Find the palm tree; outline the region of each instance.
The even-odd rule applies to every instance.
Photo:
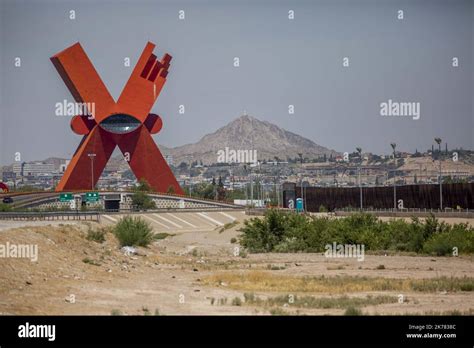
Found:
[[[441,152],[441,142],[442,142],[441,138],[437,137],[433,139],[435,140],[436,144],[437,143],[439,148],[439,152]]]

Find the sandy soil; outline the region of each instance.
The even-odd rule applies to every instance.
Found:
[[[220,218],[216,215],[200,216],[180,216],[197,228],[186,228],[180,220],[172,220],[183,227],[172,231],[169,224],[165,229],[166,219],[153,226],[159,232],[165,231],[174,235],[155,242],[149,248],[138,248],[138,255],[127,256],[120,250],[114,236],[108,232],[105,242],[101,244],[85,239],[87,229],[113,225],[112,219],[103,219],[101,223],[72,222],[67,224],[4,222],[0,225],[0,244],[38,244],[39,256],[37,262],[19,258],[0,258],[0,314],[96,314],[107,315],[119,311],[124,314],[145,314],[158,312],[165,315],[198,314],[222,315],[227,314],[269,314],[274,307],[252,304],[233,305],[232,301],[237,297],[243,299],[246,291],[224,283],[214,284],[204,281],[210,277],[221,274],[247,274],[261,272],[279,277],[358,276],[403,279],[427,279],[439,277],[474,277],[473,256],[463,256],[455,258],[399,255],[366,255],[362,263],[354,259],[329,259],[320,254],[243,254],[235,256],[237,244],[231,242],[231,238],[237,238],[245,215],[236,213],[232,216],[241,223],[231,229],[220,232],[222,226],[209,223]],[[390,303],[361,307],[363,314],[393,314],[447,312],[456,310],[465,313],[474,312],[474,291],[441,292],[405,291],[403,303]],[[289,314],[343,314],[344,308],[294,308],[288,303],[277,308]],[[356,291],[345,295],[359,297],[383,295],[398,296],[400,291]],[[274,291],[255,292],[256,296],[264,298],[288,294],[288,291]],[[333,293],[309,293],[302,290],[297,295],[310,295],[323,298],[340,296]]]

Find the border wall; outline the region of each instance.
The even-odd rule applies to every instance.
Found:
[[[360,208],[360,187],[345,188],[331,187],[327,188],[321,187],[305,187],[304,190],[307,211],[314,212],[318,212],[321,205],[331,211],[336,209],[353,208]],[[396,187],[396,198],[403,201],[403,208],[409,209],[413,208],[426,209],[440,209],[440,203],[439,184],[424,184],[422,185],[405,185]],[[474,183],[459,183],[455,184],[442,184],[443,204],[443,208],[449,208],[456,209],[459,207],[463,209],[474,209]],[[362,187],[363,205],[363,209],[390,209],[394,207],[394,191],[393,186],[385,186],[381,187]],[[295,184],[287,183],[283,187],[283,197],[284,207],[288,208],[288,201],[296,198],[301,197],[301,188]]]

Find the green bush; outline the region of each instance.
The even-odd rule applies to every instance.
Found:
[[[408,223],[403,220],[392,220],[386,223],[386,235],[387,243],[386,248],[388,249],[400,251],[411,251],[420,252],[423,246],[423,243],[425,239],[425,226],[417,219],[413,219],[411,223]]]
[[[132,204],[136,209],[143,210],[156,209],[156,205],[154,201],[150,198],[146,192],[142,191],[136,191],[132,196]]]
[[[232,305],[235,306],[242,306],[242,301],[240,297],[235,297],[232,301]]]
[[[148,223],[142,219],[138,217],[134,217],[126,216],[119,221],[114,227],[113,232],[117,238],[121,246],[146,246],[151,243],[154,239],[152,229]]]
[[[424,245],[423,250],[425,253],[437,255],[437,256],[452,255],[455,247],[459,253],[474,253],[474,230],[466,224],[455,224],[450,229],[443,232],[432,235]]]
[[[273,250],[275,246],[280,242],[285,230],[285,224],[286,214],[284,214],[272,209],[266,212],[264,219],[255,218],[245,221],[243,230],[244,234],[240,244],[247,248],[252,252],[268,252]]]
[[[11,205],[0,202],[0,212],[9,212],[13,210],[12,206]]]
[[[105,240],[105,234],[107,233],[107,229],[105,228],[95,229],[91,229],[93,228],[89,227],[86,239],[92,241],[94,241],[98,243],[103,243]]]
[[[152,192],[153,190],[146,179],[142,178],[140,178],[139,182],[138,180],[138,185],[132,189],[136,192],[138,191],[147,192]]]
[[[350,306],[352,307],[348,307],[344,313],[344,315],[349,316],[357,316],[362,315],[362,311],[360,309]]]
[[[244,222],[240,242],[249,252],[324,252],[326,244],[362,244],[366,250],[388,250],[445,255],[452,254],[454,246],[458,248],[459,253],[474,253],[474,229],[467,224],[450,225],[439,221],[433,216],[428,217],[424,222],[415,217],[409,222],[399,219],[395,219],[385,222],[378,219],[375,215],[364,213],[358,213],[344,218],[336,219],[325,217],[306,216],[292,212],[285,212],[273,209],[267,211],[264,218],[254,218]]]

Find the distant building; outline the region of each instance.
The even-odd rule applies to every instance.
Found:
[[[165,154],[164,156],[165,160],[169,166],[174,165],[174,163],[173,156],[169,154]]]
[[[17,177],[22,176],[35,176],[47,174],[52,174],[54,171],[54,164],[50,163],[38,162],[15,162],[13,165],[13,171]]]
[[[18,178],[19,177],[23,175],[23,167],[25,163],[26,162],[15,162],[12,166],[12,170]]]
[[[2,181],[6,182],[14,180],[16,176],[14,172],[12,171],[4,171],[2,174]]]
[[[66,169],[69,164],[70,160],[66,160],[65,163],[60,164],[59,171],[60,173],[64,173]]]

